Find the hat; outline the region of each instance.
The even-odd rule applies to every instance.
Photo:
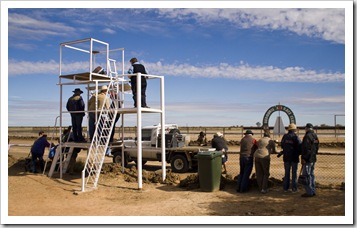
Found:
[[[101,86],[100,90],[101,92],[109,90],[107,89],[109,88],[105,85]]]
[[[295,124],[294,123],[291,123],[290,125],[289,123],[288,130],[296,130],[297,128]]]
[[[245,134],[244,132],[245,135],[248,134],[254,135],[252,131],[250,130],[246,130]]]
[[[73,91],[71,92],[76,93],[83,93],[83,90],[82,92],[80,88],[77,88]]]
[[[223,135],[221,132],[217,132],[216,135],[220,137],[224,136]]]
[[[313,128],[313,125],[311,123],[307,123],[306,126],[306,128]]]

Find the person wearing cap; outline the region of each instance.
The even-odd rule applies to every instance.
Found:
[[[253,167],[253,155],[257,148],[257,144],[256,140],[253,136],[253,132],[250,130],[246,130],[243,137],[240,142],[240,172],[238,176],[237,183],[237,192],[244,193],[242,192],[247,192],[249,188],[249,180]]]
[[[68,99],[66,106],[67,109],[70,113],[73,133],[73,137],[75,142],[81,142],[85,141],[85,140],[82,134],[82,124],[83,118],[85,115],[84,111],[85,109],[85,105],[83,99],[80,95],[84,92],[79,89],[81,88],[77,88],[71,92],[75,93]]]
[[[131,66],[128,71],[128,74],[134,74],[139,73],[144,74],[148,74],[148,73],[144,65],[140,64],[137,59],[136,57],[130,59]],[[145,76],[141,76],[141,107],[148,108],[146,101],[146,95],[147,81]],[[134,103],[134,107],[137,107],[137,76],[133,76],[129,76],[128,77],[130,80],[133,97]]]
[[[217,132],[214,136],[211,142],[211,146],[217,150],[215,151],[221,151],[223,152],[222,159],[223,174],[227,174],[226,163],[228,161],[228,157],[227,153],[228,151],[228,147],[226,142],[223,137],[223,135],[221,132]]]
[[[305,185],[305,193],[300,196],[305,197],[312,197],[316,195],[315,182],[315,177],[314,172],[315,164],[317,160],[317,156],[319,148],[319,140],[317,135],[314,131],[313,129],[313,125],[311,123],[307,123],[305,129],[305,134],[302,141],[301,159],[302,169],[302,175],[306,175],[308,176],[309,184]]]
[[[95,129],[95,122],[96,120],[99,116],[99,114],[102,109],[102,108],[109,109],[110,106],[109,99],[105,99],[107,95],[106,95],[108,88],[106,85],[102,85],[98,91],[98,96],[92,95],[88,102],[89,120],[89,127],[88,125],[89,130],[89,134],[90,140],[92,140],[94,135]]]
[[[270,154],[275,153],[276,153],[276,145],[274,141],[270,137],[270,136],[269,132],[265,132],[264,137],[258,140],[257,143],[257,149],[254,154],[255,164],[256,176],[258,187],[260,192],[264,194],[268,192],[268,182],[270,174]]]
[[[281,146],[283,151],[277,155],[279,157],[283,154],[284,170],[285,174],[284,175],[283,184],[283,188],[284,192],[288,192],[290,187],[293,193],[297,192],[297,174],[299,159],[301,152],[301,141],[296,132],[297,128],[295,124],[291,123],[288,127],[288,133],[284,134],[281,141]],[[291,185],[289,184],[291,179]]]

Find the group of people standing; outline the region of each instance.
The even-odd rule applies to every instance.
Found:
[[[298,168],[299,158],[301,155],[301,174],[307,176],[308,182],[304,187],[306,192],[300,196],[305,197],[312,197],[316,195],[315,182],[315,176],[314,172],[315,168],[315,164],[317,160],[317,156],[319,148],[319,140],[317,134],[314,132],[312,123],[307,123],[305,127],[305,133],[302,142],[296,133],[297,128],[295,124],[290,124],[288,128],[288,133],[284,135],[281,142],[281,146],[283,150],[282,153],[284,164],[285,176],[284,174],[283,187],[285,192],[288,192],[290,187],[290,176],[291,178],[291,189],[293,193],[297,192],[297,172]]]
[[[249,191],[250,182],[250,178],[254,165],[255,169],[256,179],[259,191],[264,194],[268,192],[268,184],[270,173],[270,168],[271,154],[277,154],[278,157],[283,156],[284,168],[283,188],[284,192],[289,192],[290,188],[292,193],[297,193],[298,165],[301,159],[301,174],[307,176],[308,182],[304,187],[306,192],[300,196],[305,197],[312,197],[316,195],[315,182],[315,176],[314,172],[317,154],[319,149],[319,140],[315,132],[311,123],[306,124],[305,129],[305,134],[302,141],[296,133],[297,129],[296,125],[292,123],[288,127],[288,132],[283,135],[281,142],[282,152],[278,153],[276,142],[271,139],[268,132],[264,133],[264,136],[258,140],[253,137],[254,133],[250,130],[246,130],[243,137],[240,142],[240,152],[239,163],[240,167],[239,174],[237,178],[237,192],[242,193]],[[222,134],[217,132],[211,142],[212,147],[219,151],[223,151],[224,155],[222,159],[223,173],[227,172],[225,164],[228,159],[227,152],[228,148]]]
[[[95,131],[95,123],[98,118],[98,114],[103,107],[107,109],[111,108],[112,109],[121,107],[117,92],[111,90],[110,93],[111,102],[110,104],[109,99],[105,99],[108,89],[106,85],[99,87],[97,95],[93,94],[88,102],[88,122],[89,140],[92,141]],[[68,100],[66,106],[67,110],[70,112],[74,142],[86,142],[83,136],[82,130],[82,126],[83,118],[85,115],[85,104],[81,95],[83,92],[80,88],[76,88],[73,92],[74,93]],[[138,73],[147,74],[145,66],[138,62],[137,58],[130,59],[131,66],[128,71],[129,74],[134,74]],[[148,108],[146,101],[146,89],[147,87],[146,76],[141,76],[141,107]],[[134,103],[134,107],[136,107],[137,97],[137,81],[135,75],[129,75],[128,77],[130,80]],[[114,127],[111,134],[110,138],[110,142],[113,142],[113,138],[115,131],[115,127]],[[119,119],[120,115],[121,114],[117,114],[115,121],[114,126]]]
[[[78,143],[87,142],[87,141],[83,135],[83,129],[82,124],[85,113],[85,103],[81,95],[84,92],[79,88],[77,88],[71,92],[74,94],[67,100],[66,107],[67,111],[69,111],[71,118],[71,130],[66,129],[63,134],[68,136],[64,141],[73,141]],[[88,102],[88,121],[89,141],[93,139],[95,131],[95,124],[98,119],[98,114],[103,107],[107,109],[113,109],[120,108],[121,104],[117,92],[111,90],[109,94],[112,102],[105,98],[107,95],[108,87],[105,84],[98,89],[98,95],[92,94],[92,95]],[[32,162],[31,171],[37,174],[36,161],[39,160],[41,170],[43,170],[43,157],[45,148],[51,146],[47,139],[47,135],[42,131],[40,131],[38,140],[36,139],[31,149]],[[134,107],[137,107],[137,83],[136,76],[131,74],[137,73],[148,74],[146,68],[135,57],[129,60],[131,65],[128,71],[130,81],[133,95]],[[141,76],[141,107],[148,108],[146,101],[146,91],[147,85],[146,76]],[[114,126],[111,133],[109,141],[114,142],[115,126],[121,115],[118,113],[114,121]],[[77,153],[73,153],[74,157],[74,162],[80,149]]]

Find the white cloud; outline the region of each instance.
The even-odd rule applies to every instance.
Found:
[[[339,43],[345,43],[345,18],[344,9],[317,9],[313,8],[293,9],[262,9],[256,8],[254,9],[159,9],[159,15],[176,20],[186,20],[193,19],[197,20],[200,24],[217,22],[222,23],[228,22],[242,28],[250,28],[255,27],[273,30],[288,30],[299,35],[304,35],[312,37],[318,37],[327,40]]]
[[[296,98],[291,98],[297,102],[308,104],[319,104],[323,103],[336,104],[336,103],[343,104],[345,103],[345,96],[329,96],[325,97],[299,97],[298,99]]]
[[[160,62],[155,63],[144,63],[151,70],[152,74],[164,75],[197,77],[218,78],[228,78],[242,80],[256,80],[280,82],[316,82],[314,83],[344,81],[346,76],[342,73],[323,73],[311,70],[306,70],[301,67],[294,67],[280,68],[272,66],[250,66],[247,64],[236,66],[229,65],[225,63],[215,66],[201,66],[199,67],[187,64],[163,64]]]
[[[77,26],[76,28],[63,23],[53,22],[53,19],[46,17],[46,14],[38,10],[34,10],[31,16],[15,13],[9,13],[9,36],[14,37],[30,39],[41,40],[48,36],[61,36],[72,35],[76,32],[83,30],[87,32],[91,30],[96,30],[98,26],[105,26],[104,32],[111,34],[117,33],[117,30],[128,31],[134,31],[169,36],[168,28],[172,23],[177,24],[178,21],[182,21],[186,24],[181,28],[194,30],[198,26],[219,26],[223,24],[233,26],[240,28],[260,28],[270,30],[287,30],[300,35],[305,35],[311,37],[317,37],[326,40],[344,44],[345,40],[345,16],[344,9],[303,8],[299,9],[290,8],[284,9],[251,8],[247,9],[233,8],[155,8],[153,9],[69,9],[53,10],[47,16],[58,17],[66,15],[66,19]],[[132,23],[132,16],[128,18],[126,15],[135,15],[135,27]],[[154,11],[159,15],[153,15]]]
[[[35,62],[25,61],[9,60],[9,66],[8,70],[9,76],[21,75],[40,74],[54,74],[58,75],[59,73],[59,63],[53,60],[45,61],[39,61]],[[72,62],[74,63],[63,64],[62,67],[62,74],[83,72],[88,72],[88,62]]]
[[[197,66],[186,64],[164,64],[160,61],[155,63],[145,63],[151,74],[169,76],[194,77],[219,78],[227,78],[241,80],[255,80],[281,82],[308,82],[315,83],[336,82],[345,80],[345,75],[339,72],[333,73],[329,72],[327,73],[319,72],[312,70],[306,70],[301,67],[294,67],[280,68],[272,66],[251,66],[247,64],[242,64],[237,66],[233,66],[226,63],[222,63],[219,65],[201,66]],[[9,60],[9,75],[11,76],[15,75],[38,74],[48,73],[58,74],[59,70],[59,64],[53,60],[46,62],[40,61],[36,62]],[[62,74],[70,73],[87,72],[88,70],[88,62],[71,62],[73,63],[63,64]],[[116,69],[122,69],[119,65]]]
[[[10,13],[8,17],[9,29],[9,37],[13,37],[25,39],[30,39],[41,40],[45,37],[50,36],[65,36],[67,33],[76,31],[75,29],[62,23],[53,22],[42,20],[35,19],[25,15],[14,13]],[[23,35],[26,34],[26,36]]]
[[[115,34],[117,32],[115,30],[108,28],[101,30],[105,33],[111,34]]]

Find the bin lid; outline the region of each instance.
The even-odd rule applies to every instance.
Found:
[[[200,158],[211,158],[220,157],[224,154],[223,153],[222,151],[201,151],[197,153],[197,157]]]

